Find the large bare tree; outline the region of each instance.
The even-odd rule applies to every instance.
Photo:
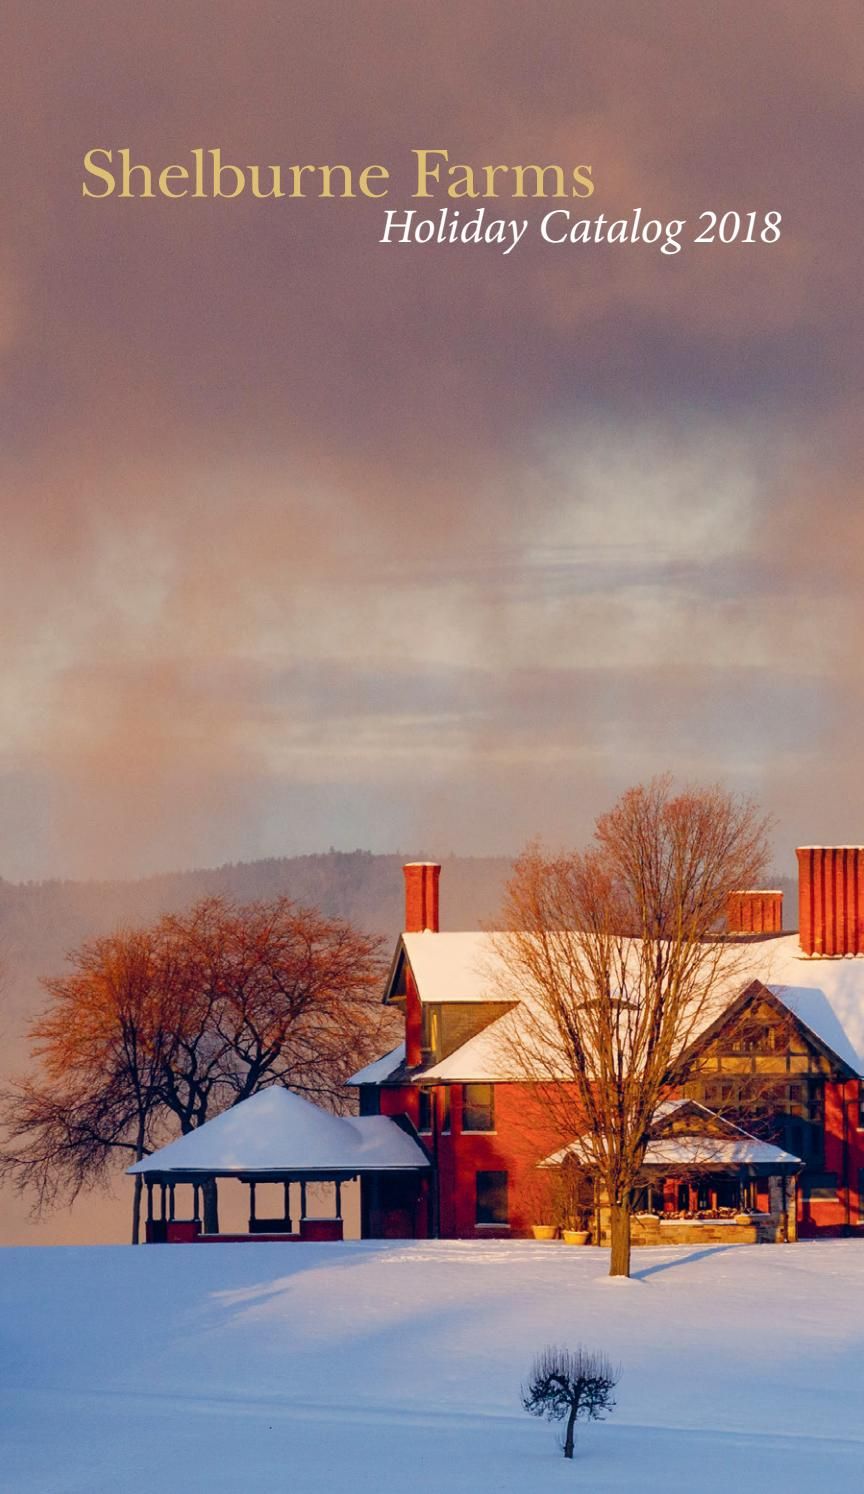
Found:
[[[0,1116],[6,1131],[0,1174],[33,1195],[36,1212],[74,1199],[81,1190],[108,1183],[118,1160],[136,1161],[178,1133],[189,1132],[220,1111],[271,1085],[280,1084],[340,1109],[350,1102],[343,1083],[351,1071],[379,1053],[391,1015],[380,1003],[382,968],[379,939],[282,898],[244,906],[210,897],[184,915],[165,917],[149,928],[90,941],[70,956],[71,971],[45,983],[50,1000],[31,1030],[34,1070],[3,1095]],[[133,1243],[139,1235],[140,1189],[137,1180],[133,1206]]]
[[[530,1081],[565,1144],[578,1138],[578,1158],[605,1196],[610,1211],[611,1275],[630,1275],[631,1192],[639,1182],[655,1112],[662,1101],[681,1092],[694,1064],[692,1041],[720,1009],[741,970],[741,947],[722,938],[728,892],[753,886],[764,873],[768,855],[768,823],[752,804],[715,787],[675,790],[670,777],[631,789],[596,823],[593,843],[588,850],[549,855],[535,844],[518,859],[507,893],[501,950],[513,988],[521,997],[510,1052],[517,1076]]]

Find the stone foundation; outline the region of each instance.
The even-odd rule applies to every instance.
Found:
[[[631,1224],[631,1242],[633,1246],[682,1245],[720,1245],[770,1243],[781,1243],[785,1238],[782,1214],[763,1214],[751,1217],[747,1223],[729,1219],[680,1219],[646,1215],[634,1215]],[[609,1245],[609,1210],[601,1209],[599,1244]]]

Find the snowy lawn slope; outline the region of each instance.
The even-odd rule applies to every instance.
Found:
[[[159,1490],[378,1494],[482,1494],[573,1489],[792,1494],[822,1486],[861,1488],[864,1459],[864,1244],[840,1241],[797,1245],[636,1251],[634,1282],[608,1282],[606,1252],[527,1242],[123,1247],[0,1250],[0,1489],[17,1494],[132,1494]],[[557,1447],[557,1429],[527,1416],[519,1405],[519,1384],[535,1351],[550,1341],[603,1347],[624,1366],[613,1418],[578,1433],[576,1461],[568,1465]]]

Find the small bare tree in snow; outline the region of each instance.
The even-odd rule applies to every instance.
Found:
[[[573,1351],[548,1345],[533,1363],[528,1385],[522,1389],[523,1405],[529,1413],[555,1421],[566,1420],[563,1442],[564,1457],[573,1458],[576,1421],[580,1418],[587,1420],[600,1420],[616,1406],[612,1393],[620,1377],[620,1368],[616,1367],[601,1353],[588,1350],[581,1346]]]

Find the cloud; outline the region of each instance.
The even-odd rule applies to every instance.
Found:
[[[532,17],[519,4],[289,3],[152,5],[136,12],[97,0],[87,14],[13,7],[0,259],[0,372],[8,429],[0,462],[4,733],[0,793],[14,817],[3,855],[6,875],[125,871],[367,840],[381,848],[416,837],[483,851],[571,815],[577,831],[621,784],[666,766],[755,788],[782,814],[784,845],[804,821],[839,826],[863,808],[853,758],[837,778],[819,764],[858,732],[863,701],[854,639],[861,622],[854,390],[861,386],[863,341],[855,312],[863,209],[850,141],[860,129],[860,24],[852,6],[748,5],[550,3]],[[448,146],[454,159],[592,161],[598,192],[580,212],[696,219],[704,211],[783,211],[780,244],[690,245],[676,257],[638,246],[544,246],[532,235],[508,258],[477,248],[379,246],[381,204],[353,202],[84,202],[80,159],[91,145],[129,146],[138,159],[166,164],[198,145],[221,145],[227,160],[387,162],[407,203],[412,146]]]

